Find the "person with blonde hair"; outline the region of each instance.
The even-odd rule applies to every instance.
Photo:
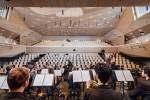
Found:
[[[29,97],[24,94],[24,90],[28,87],[29,81],[29,70],[27,68],[22,67],[18,68],[15,68],[11,69],[9,73],[8,72],[7,81],[9,88],[9,92],[0,98],[0,100],[31,100]]]

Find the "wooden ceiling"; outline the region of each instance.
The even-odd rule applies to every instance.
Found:
[[[125,35],[125,36],[127,39],[128,40],[141,36],[148,34],[150,34],[150,24],[148,25],[147,25],[143,27],[142,27],[139,29],[133,31]]]
[[[123,7],[121,11],[121,7],[114,7],[116,8],[108,7],[77,7],[82,10],[83,14],[83,15],[76,17],[61,17],[57,16],[56,17],[57,13],[61,13],[62,9],[63,9],[64,14],[69,10],[72,8],[68,7],[70,8],[60,8],[56,7],[56,8],[49,7],[45,7],[39,8],[41,7],[36,7],[36,10],[38,11],[33,10],[33,6],[32,8],[28,7],[15,7],[15,9],[20,15],[25,22],[29,27],[30,28],[35,31],[42,34],[42,35],[55,36],[65,36],[69,35],[76,36],[102,36],[113,29],[119,20],[119,18],[125,8]],[[48,11],[51,11],[51,13],[47,14]],[[74,13],[77,11],[71,11]]]
[[[0,26],[0,36],[3,36],[9,38],[15,39],[19,36],[17,34],[10,31],[2,28]]]
[[[145,25],[139,28],[133,30],[125,34],[125,38],[126,36],[127,40],[131,40],[130,39],[145,35],[150,34],[150,22],[149,17],[150,19],[150,13],[148,13],[146,14],[138,19],[137,18],[136,22],[131,24],[131,26],[134,26],[134,24],[138,24],[136,25],[140,24],[141,26],[141,23],[147,23]],[[130,26],[129,28],[131,28]]]
[[[30,6],[35,7],[105,7],[120,6],[144,6],[150,4],[150,0],[0,0],[0,5],[7,5],[17,7],[32,7]]]

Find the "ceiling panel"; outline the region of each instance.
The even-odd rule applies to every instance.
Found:
[[[43,35],[48,35],[53,36],[62,35],[60,36],[67,35],[73,35],[71,36],[80,35],[92,35],[102,36],[106,33],[110,31],[114,28],[120,17],[123,11],[126,8],[121,8],[123,9],[122,11],[120,7],[111,8],[113,7],[77,7],[76,9],[72,8],[66,8],[48,7],[31,7],[15,7],[15,9],[20,15],[27,25],[33,30],[42,34]],[[75,12],[79,12],[79,9],[82,13],[82,15],[77,15],[79,14]],[[61,16],[56,16],[59,14],[61,14]],[[68,14],[69,15],[71,16],[68,17]],[[66,16],[65,14],[67,14],[67,17]]]
[[[0,36],[2,36],[14,39],[19,36],[17,34],[7,30],[0,27]]]

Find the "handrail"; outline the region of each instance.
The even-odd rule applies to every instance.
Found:
[[[112,45],[108,46],[103,46],[105,45],[99,46],[91,46],[92,47],[105,47],[103,48],[107,47],[111,47],[109,48],[114,47],[124,47],[129,46],[127,47],[136,46],[145,45],[150,43],[150,41],[146,41],[148,42],[134,43],[133,43],[121,45],[110,46]],[[27,46],[18,44],[6,43],[0,43],[0,46],[17,46],[30,47],[74,47],[72,46]],[[87,47],[91,47],[89,46],[87,46]],[[79,47],[78,45],[77,47]]]
[[[10,43],[0,43],[0,46],[20,46],[27,47],[24,45],[16,44]]]

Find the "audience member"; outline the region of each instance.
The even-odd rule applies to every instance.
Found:
[[[121,96],[112,89],[110,87],[108,84],[110,80],[111,74],[111,72],[106,65],[107,64],[98,63],[95,67],[96,72],[98,76],[98,77],[102,84],[97,87],[98,88],[91,89],[85,92],[84,99],[85,100],[123,100]]]
[[[11,69],[9,73],[8,72],[7,81],[9,87],[9,91],[6,95],[2,96],[0,100],[30,100],[30,98],[24,94],[24,91],[26,87],[27,87],[29,82],[28,83],[29,79],[29,73],[28,69],[21,67],[23,68],[15,68]]]
[[[132,91],[129,93],[129,95],[131,99],[132,100],[137,100],[137,97],[141,96],[143,100],[150,100],[150,67],[144,67],[142,74],[142,77],[145,77],[145,80],[139,82],[137,87]]]

